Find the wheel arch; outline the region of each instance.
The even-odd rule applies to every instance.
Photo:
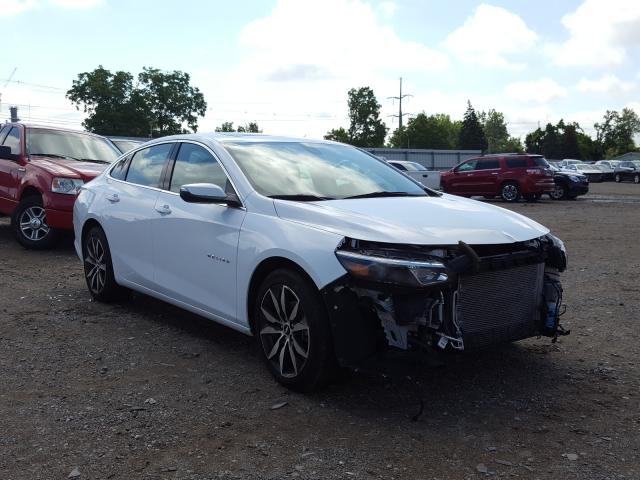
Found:
[[[255,296],[258,289],[266,277],[272,272],[279,269],[289,269],[298,273],[307,279],[317,288],[317,284],[305,269],[300,265],[294,261],[288,258],[280,256],[272,256],[262,260],[253,271],[249,284],[246,303],[247,315],[251,331],[255,336],[255,321],[253,317],[253,311],[256,299]]]
[[[94,218],[88,218],[83,225],[81,233],[81,248],[84,248],[84,241],[86,236],[90,229],[96,226],[102,229],[102,225]]]
[[[43,198],[43,195],[41,191],[36,187],[31,185],[27,185],[21,192],[19,198],[20,201],[28,197],[33,196],[38,196],[42,198]]]

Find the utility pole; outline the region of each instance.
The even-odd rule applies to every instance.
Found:
[[[399,120],[399,129],[403,128],[402,127],[403,121],[403,116],[408,115],[408,114],[402,112],[402,100],[407,97],[411,97],[414,95],[408,94],[402,94],[402,77],[400,77],[399,82],[400,87],[399,90],[399,96],[388,97],[388,99],[399,100],[399,111],[398,115],[390,115],[393,117],[397,117]]]

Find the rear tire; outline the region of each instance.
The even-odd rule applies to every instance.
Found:
[[[295,391],[308,392],[316,390],[327,384],[335,374],[337,364],[333,348],[331,332],[325,306],[316,287],[306,278],[298,272],[288,269],[278,269],[267,276],[257,291],[253,316],[256,337],[265,363],[273,376],[280,384]]]
[[[633,178],[634,183],[636,184],[640,184],[640,176],[639,174],[635,174]]]
[[[82,242],[83,261],[85,278],[89,291],[93,298],[100,302],[109,303],[126,299],[131,291],[117,284],[115,280],[109,246],[106,236],[102,228],[98,226],[93,226],[85,235]]]
[[[501,186],[501,196],[502,200],[509,203],[513,203],[517,202],[520,198],[521,194],[520,189],[517,183],[513,182],[507,182]]]
[[[42,199],[38,196],[32,195],[21,200],[13,214],[12,219],[12,225],[15,237],[20,244],[26,249],[43,250],[52,248],[55,244],[59,236],[59,232],[55,229],[48,226],[46,222],[46,212],[43,205]]]
[[[549,197],[554,200],[558,200],[565,199],[567,196],[567,191],[565,187],[566,186],[561,183],[559,183],[555,185],[555,189],[551,192],[549,193]]]

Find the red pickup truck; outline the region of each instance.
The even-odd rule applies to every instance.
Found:
[[[6,123],[0,130],[0,215],[10,215],[16,238],[25,248],[44,249],[52,246],[61,230],[72,230],[72,211],[74,202],[81,186],[92,179],[119,157],[120,153],[110,141],[98,135],[46,126],[38,126],[21,123]]]

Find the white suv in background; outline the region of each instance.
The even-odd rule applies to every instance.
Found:
[[[558,275],[566,266],[565,246],[542,225],[516,213],[486,204],[429,190],[374,156],[350,146],[329,142],[254,135],[211,134],[168,137],[150,142],[126,154],[107,171],[82,188],[74,209],[75,247],[83,263],[88,290],[99,302],[124,298],[129,288],[155,297],[256,337],[268,368],[280,383],[295,390],[310,391],[326,383],[336,365],[357,366],[382,349],[419,350],[473,350],[542,334],[554,337],[563,332],[557,321],[563,294]]]

